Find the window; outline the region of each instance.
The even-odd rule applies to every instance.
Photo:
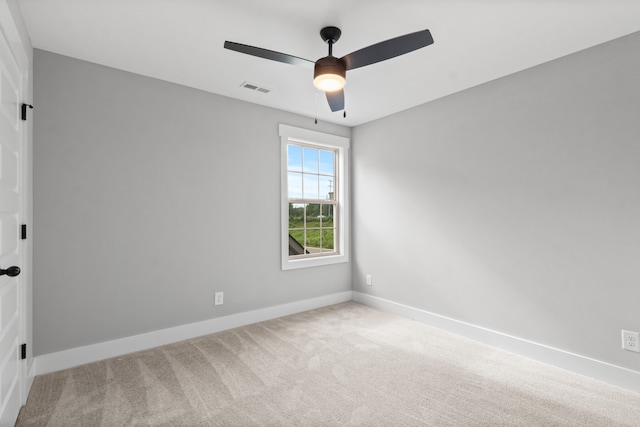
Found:
[[[336,201],[334,186],[336,182],[336,161],[338,157],[337,150],[300,143],[290,140],[287,146],[288,215],[289,258],[306,258],[330,253],[335,254],[337,248],[334,216],[339,216],[339,207]]]
[[[280,124],[282,164],[282,181],[281,196],[282,208],[281,245],[283,270],[345,262],[349,261],[348,252],[348,169],[349,138],[336,136]]]

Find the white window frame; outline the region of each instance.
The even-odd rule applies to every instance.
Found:
[[[345,137],[333,135],[321,132],[295,127],[279,123],[279,134],[281,140],[281,270],[288,270],[349,262],[350,233],[349,190],[349,161],[350,139]],[[324,147],[338,152],[336,165],[337,169],[338,183],[336,187],[338,210],[338,218],[336,218],[336,252],[317,257],[290,259],[289,254],[289,208],[287,162],[287,147],[290,142],[308,144],[321,148]]]

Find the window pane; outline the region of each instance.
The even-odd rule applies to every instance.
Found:
[[[289,229],[302,229],[304,226],[304,204],[295,204],[289,203]]]
[[[332,205],[322,205],[322,210],[321,208],[322,216],[322,226],[323,228],[328,227],[333,227],[334,217],[334,211],[335,207]]]
[[[289,233],[289,256],[302,255],[309,253],[304,250],[303,242],[304,240],[304,230],[299,230],[297,231],[293,231]]]
[[[304,204],[295,204],[289,203],[289,256],[301,255],[305,255],[304,246],[304,240],[305,236],[304,225]]]
[[[319,178],[319,191],[320,199],[329,200],[335,200],[334,183],[334,177],[322,176],[322,174]]]
[[[319,150],[313,148],[305,147],[303,149],[304,172],[314,173],[317,174],[319,170]]]
[[[300,173],[292,172],[288,172],[288,199],[299,199],[303,197],[302,186],[303,181],[302,178],[303,175]]]
[[[320,150],[320,160],[319,173],[324,175],[328,175],[335,176],[335,153],[331,151]]]
[[[304,187],[303,192],[303,198],[308,199],[319,199],[318,186],[319,183],[318,176],[316,175],[303,174],[303,183]]]
[[[308,204],[306,208],[306,224],[307,228],[320,228],[321,224],[321,216],[320,218],[321,210],[321,205],[317,204]]]
[[[293,171],[302,172],[302,147],[293,145],[287,145],[288,153],[287,158],[288,163],[287,167],[289,171]]]
[[[323,227],[322,232],[322,251],[325,252],[333,252],[335,247],[334,243],[334,229],[324,229]]]
[[[321,252],[320,239],[320,229],[308,229],[306,235],[306,244],[305,248],[310,254]]]

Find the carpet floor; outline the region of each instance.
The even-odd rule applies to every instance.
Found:
[[[397,316],[382,312],[353,302],[349,302],[226,331],[36,377],[26,405],[20,413],[16,426],[251,426],[255,425],[310,426],[358,425],[369,426],[634,426],[640,425],[640,394],[635,393],[525,358]]]

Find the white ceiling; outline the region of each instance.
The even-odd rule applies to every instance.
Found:
[[[355,126],[640,30],[640,0],[330,0],[314,1],[292,0],[18,0],[33,44],[37,48],[243,100],[349,126]],[[345,90],[347,118],[330,111],[323,94],[313,87],[313,70],[240,54],[223,48],[224,41],[229,40],[314,60],[327,55],[327,47],[319,35],[320,28],[332,25],[342,28],[342,37],[334,47],[334,55],[338,57],[386,39],[428,28],[434,37],[434,44],[403,56],[348,72]],[[268,94],[251,91],[240,86],[245,81],[273,90]]]

